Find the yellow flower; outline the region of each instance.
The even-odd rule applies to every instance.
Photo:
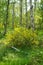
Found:
[[[33,40],[33,42],[31,43],[38,45],[39,43],[39,41],[37,40]]]

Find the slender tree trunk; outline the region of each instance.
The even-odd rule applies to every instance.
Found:
[[[12,14],[12,29],[14,29],[14,24],[15,16],[14,18],[15,14],[14,10],[15,8],[15,2],[13,2],[13,6],[12,11],[13,9]]]
[[[34,18],[33,9],[32,0],[30,0],[30,22],[32,30],[34,30]]]
[[[36,10],[36,6],[37,0],[34,0],[34,12]]]
[[[8,20],[8,14],[9,4],[9,0],[7,2],[6,14],[6,20],[4,24],[4,36],[7,32],[7,28]]]
[[[25,0],[25,4],[26,12],[26,26],[28,29],[28,19],[27,8],[27,0]]]
[[[20,0],[20,25],[22,25],[22,0]]]
[[[40,24],[40,29],[42,29],[43,28],[42,23],[43,25],[43,0],[41,0],[40,3],[40,10],[39,8],[40,12],[41,19]]]
[[[35,20],[35,16],[38,15],[36,13],[37,1],[38,0],[34,0],[34,23],[36,19]],[[35,29],[36,29],[36,28],[35,27]]]

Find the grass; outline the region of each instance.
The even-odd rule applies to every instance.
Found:
[[[28,54],[26,55],[25,53],[20,53],[15,51],[16,50],[8,49],[6,55],[7,56],[4,56],[2,61],[0,61],[0,65],[43,65],[43,48],[35,47],[31,49],[24,49],[26,50],[23,49],[24,52],[26,51]]]

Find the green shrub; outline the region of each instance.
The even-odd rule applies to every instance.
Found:
[[[5,44],[9,44],[15,46],[26,46],[24,45],[31,46],[33,44],[39,44],[39,41],[38,41],[36,33],[31,30],[32,29],[29,30],[25,28],[21,27],[17,28],[14,29],[14,30],[7,33],[5,39],[3,41]]]

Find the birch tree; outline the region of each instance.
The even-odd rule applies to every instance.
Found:
[[[33,9],[32,0],[30,0],[30,22],[32,30],[34,30],[34,18]]]

